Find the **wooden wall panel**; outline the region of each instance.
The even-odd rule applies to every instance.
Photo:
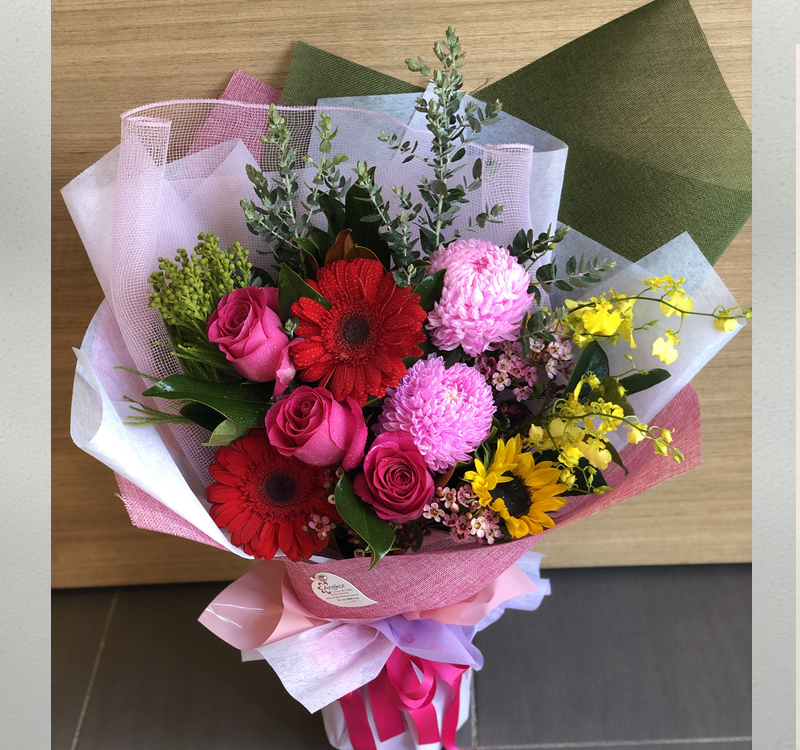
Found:
[[[345,0],[329,4],[279,0],[185,0],[54,0],[52,6],[52,247],[53,251],[52,536],[53,586],[60,587],[230,579],[245,571],[251,564],[225,552],[180,539],[135,529],[129,522],[110,471],[74,447],[69,439],[69,408],[74,366],[72,347],[77,345],[103,296],[58,190],[119,142],[119,112],[154,100],[217,97],[237,67],[279,87],[285,80],[295,42],[304,41],[395,76],[414,80],[401,63],[406,56],[424,53],[450,23],[455,25],[468,50],[467,84],[470,89],[499,78],[575,38],[641,5],[641,0],[522,0],[495,3],[490,14],[487,0],[440,0],[434,3]],[[695,379],[704,419],[704,465],[697,470],[547,537],[539,547],[552,567],[749,561],[750,557],[750,483],[751,339],[749,326]],[[693,6],[729,88],[746,120],[751,121],[750,4],[744,0],[694,0]],[[750,304],[751,231],[748,223],[716,268],[742,306]]]

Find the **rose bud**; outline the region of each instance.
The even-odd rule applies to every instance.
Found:
[[[391,431],[379,435],[369,450],[364,460],[364,473],[357,476],[354,482],[354,491],[367,503],[372,505],[379,517],[388,521],[403,523],[421,517],[424,505],[433,497],[435,489],[433,477],[423,457],[410,434],[404,431]]]
[[[352,398],[347,397],[343,403],[337,402],[329,390],[319,387],[300,386],[286,396],[278,400],[267,412],[265,422],[269,441],[281,455],[295,458],[313,466],[328,466],[340,462],[345,470],[355,468],[362,460],[368,432],[362,410]]]

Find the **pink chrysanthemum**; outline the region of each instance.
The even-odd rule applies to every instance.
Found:
[[[491,388],[478,370],[460,362],[446,369],[442,357],[431,355],[426,359],[417,361],[401,380],[397,388],[388,390],[381,417],[376,429],[380,432],[402,430],[409,432],[430,469],[437,472],[444,471],[469,458],[469,454],[489,435],[495,408]]]
[[[446,247],[441,247],[431,255],[430,273],[446,268],[442,296],[428,316],[428,325],[434,345],[441,350],[453,350],[460,345],[469,356],[476,356],[487,350],[492,344],[515,339],[519,331],[521,322],[533,303],[533,295],[528,293],[530,275],[507,250],[480,239],[459,239]]]

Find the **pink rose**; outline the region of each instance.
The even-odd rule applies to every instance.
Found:
[[[363,456],[368,432],[362,411],[354,399],[347,397],[343,403],[337,402],[329,390],[319,387],[300,386],[288,395],[278,400],[267,412],[265,421],[269,441],[281,455],[295,458],[313,466],[328,466],[340,462],[346,471],[358,466]]]
[[[278,290],[271,288],[249,286],[235,289],[223,298],[209,320],[207,330],[209,341],[217,344],[238,373],[250,381],[266,382],[278,379],[276,394],[281,392],[296,374],[289,355],[289,338],[283,330],[278,314]]]
[[[364,473],[357,476],[354,482],[354,491],[366,502],[373,506],[379,517],[385,520],[400,523],[416,519],[422,515],[423,507],[433,496],[435,489],[433,477],[428,468],[426,462],[409,433],[402,431],[393,431],[380,434],[367,453],[364,463]]]

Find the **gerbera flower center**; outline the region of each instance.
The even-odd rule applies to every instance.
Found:
[[[370,330],[366,321],[362,317],[354,316],[344,321],[341,330],[341,336],[345,343],[352,346],[357,346],[363,344],[369,336]]]
[[[264,491],[271,501],[279,505],[284,505],[293,501],[297,493],[297,484],[295,478],[289,475],[281,474],[277,474],[268,478],[264,484]]]
[[[514,476],[511,482],[498,483],[495,489],[490,491],[490,494],[493,499],[502,499],[510,516],[516,518],[520,518],[526,515],[529,511],[531,504],[530,492],[524,482],[519,478]]]

